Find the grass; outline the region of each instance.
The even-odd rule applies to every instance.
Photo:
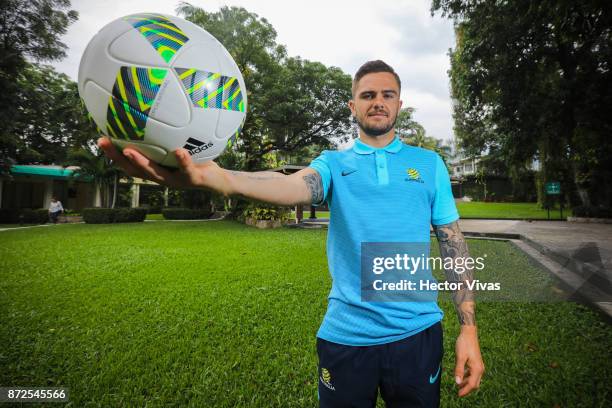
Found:
[[[460,201],[456,203],[461,218],[475,218],[530,219],[547,219],[547,210],[541,209],[537,203],[503,203],[481,202],[464,202]],[[559,209],[557,208],[554,210],[550,210],[550,219],[561,219]],[[564,209],[564,218],[571,214],[568,209]]]
[[[330,283],[325,256],[325,230],[259,230],[228,221],[207,222],[146,223],[123,225],[67,225],[63,227],[0,232],[0,385],[70,387],[71,407],[100,406],[315,407],[317,386],[315,336],[325,310]],[[488,407],[509,406],[534,407],[604,407],[610,405],[612,329],[589,309],[573,303],[480,302],[478,310],[481,345],[487,369],[480,391],[465,399],[457,400],[452,382],[454,338],[458,328],[450,302],[443,300],[446,351],[442,376],[442,407]],[[549,277],[509,244],[493,241],[469,241],[473,257],[486,255],[490,268],[515,292],[522,286],[537,286],[536,292],[546,292],[555,286]]]
[[[165,220],[164,216],[161,214],[147,214],[146,216],[146,220],[157,220],[155,221],[161,220]]]
[[[547,211],[540,208],[537,203],[504,203],[482,202],[469,202],[457,201],[457,208],[461,218],[494,219],[547,219]],[[560,219],[559,208],[550,211],[550,219]],[[316,211],[317,218],[329,218],[329,212],[325,211]],[[571,214],[568,209],[564,209],[564,218]],[[304,218],[308,218],[310,213],[304,210]],[[290,218],[295,220],[295,214],[293,211]]]

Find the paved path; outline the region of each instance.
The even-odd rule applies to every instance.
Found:
[[[572,293],[576,293],[612,318],[612,224],[571,223],[560,221],[524,221],[502,220],[460,220],[461,229],[466,235],[493,234],[518,235],[512,241],[515,245],[537,262],[559,278],[568,286]]]
[[[588,263],[612,273],[612,224],[600,224],[574,223],[559,221],[526,221],[504,220],[460,220],[461,229],[465,232],[484,233],[519,234],[531,241],[542,246],[558,255]]]

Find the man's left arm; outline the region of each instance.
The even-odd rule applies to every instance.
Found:
[[[457,283],[457,290],[453,291],[452,298],[459,321],[461,330],[456,342],[456,353],[455,380],[459,388],[458,394],[461,398],[479,387],[481,379],[484,372],[484,365],[480,350],[476,325],[474,292],[468,287],[467,283],[473,281],[473,268],[465,266],[464,260],[469,257],[467,244],[457,222],[441,225],[433,225],[434,231],[438,240],[442,259],[453,258],[452,266],[461,265],[465,267],[461,273],[454,269],[445,269],[447,281]],[[464,258],[458,262],[458,258]]]

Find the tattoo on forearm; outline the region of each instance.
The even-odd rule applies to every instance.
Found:
[[[459,273],[452,269],[445,269],[445,274],[448,281],[453,282],[460,283],[459,289],[453,292],[452,296],[459,321],[461,325],[476,325],[475,312],[474,291],[469,289],[466,283],[473,281],[474,277],[473,267],[466,267],[463,272]],[[444,259],[448,257],[455,259],[469,257],[467,244],[457,222],[433,227],[439,243],[441,257]],[[453,261],[453,266],[457,263]],[[460,265],[465,265],[465,263],[460,263]]]
[[[323,199],[323,188],[322,181],[321,177],[318,172],[313,173],[305,175],[303,178],[311,194],[311,203],[316,204],[320,203]]]
[[[253,172],[230,171],[231,174],[235,176],[240,176],[245,177],[251,180],[266,180],[278,178],[287,177],[283,174],[269,171]]]

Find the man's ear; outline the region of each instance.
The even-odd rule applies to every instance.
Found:
[[[348,106],[350,110],[353,117],[355,116],[355,105],[353,99],[350,99],[348,102]]]

